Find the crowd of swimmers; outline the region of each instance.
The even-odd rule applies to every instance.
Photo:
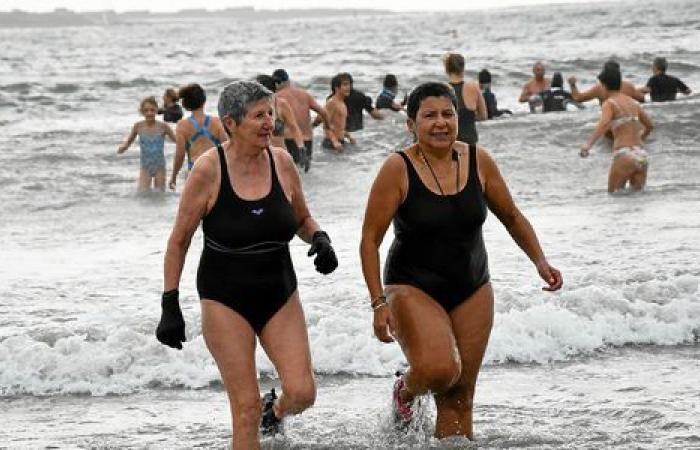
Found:
[[[204,240],[196,281],[201,308],[202,336],[219,369],[229,400],[233,433],[230,446],[235,449],[260,449],[260,436],[283,433],[284,418],[310,408],[317,398],[309,339],[288,242],[296,237],[307,244],[317,272],[330,276],[340,264],[329,237],[311,213],[302,189],[301,174],[309,169],[313,157],[313,126],[323,125],[322,147],[336,153],[355,142],[352,133],[362,128],[363,111],[380,120],[385,110],[404,111],[413,142],[386,157],[369,191],[359,246],[362,271],[368,292],[374,334],[380,342],[398,342],[406,358],[407,370],[398,373],[392,389],[392,414],[398,429],[410,427],[423,398],[432,393],[436,406],[435,437],[462,436],[473,440],[473,408],[476,383],[494,321],[494,298],[482,228],[490,209],[530,260],[548,293],[563,287],[563,275],[548,260],[532,225],[518,208],[494,157],[478,143],[477,122],[511,113],[498,108],[489,71],[480,71],[477,81],[466,80],[464,56],[453,52],[443,58],[447,82],[426,82],[414,88],[407,97],[398,101],[398,79],[389,73],[376,100],[355,89],[349,73],[339,73],[330,80],[331,92],[322,107],[308,91],[293,83],[285,69],[226,85],[218,98],[217,117],[205,113],[206,93],[197,83],[166,93],[162,110],[165,120],[176,123],[174,132],[167,123],[156,120],[159,110],[155,97],[144,98],[139,109],[145,119],[135,123],[118,152],[123,153],[138,136],[141,147],[140,189],[165,189],[164,140],[175,140],[176,148],[169,187],[175,190],[178,174],[186,160],[188,174],[165,253],[161,317],[155,332],[159,342],[179,350],[188,339],[178,297],[182,272],[193,235],[201,224]],[[570,91],[564,91],[562,74],[547,78],[541,61],[533,65],[533,78],[525,84],[519,99],[534,111],[561,111],[595,98],[601,102],[601,118],[579,155],[586,157],[597,140],[610,132],[613,150],[607,191],[644,188],[649,158],[643,145],[653,126],[640,103],[648,92],[655,101],[673,100],[678,92],[689,94],[690,90],[676,78],[666,75],[666,60],[654,60],[654,76],[640,89],[623,80],[619,63],[607,60],[598,76],[599,83],[584,92],[578,90],[574,76],[569,78]],[[255,354],[258,341],[276,369],[281,389],[261,396]],[[382,270],[379,248],[391,223],[395,235]],[[178,101],[191,115],[183,118]]]
[[[275,121],[272,131],[272,144],[287,150],[302,171],[309,171],[313,155],[313,127],[323,124],[321,147],[338,153],[356,142],[353,133],[362,129],[364,112],[374,119],[383,119],[386,111],[405,112],[406,96],[398,100],[399,84],[395,74],[388,74],[384,77],[382,89],[374,99],[354,87],[353,77],[348,73],[339,73],[330,79],[330,93],[322,106],[309,92],[291,81],[286,69],[277,69],[270,75],[259,75],[254,79],[275,94]],[[125,142],[119,146],[118,153],[124,152],[138,135],[141,149],[141,167],[137,190],[165,190],[165,170],[164,144],[166,137],[176,142],[176,150],[168,186],[174,191],[178,175],[186,158],[188,172],[200,154],[207,148],[227,139],[218,118],[205,114],[206,94],[199,84],[190,84],[177,90],[170,88],[165,91],[160,108],[154,96],[142,100],[139,111],[145,119],[135,123]],[[477,122],[513,114],[509,109],[499,109],[490,71],[485,68],[478,73],[478,81],[465,80],[465,59],[460,53],[449,53],[442,58],[449,85],[453,88],[458,101],[459,140],[468,143],[478,143]],[[525,83],[518,99],[519,103],[527,103],[531,112],[548,112],[566,111],[570,105],[583,110],[585,101],[598,100],[602,106],[615,90],[601,81],[586,90],[579,90],[575,75],[568,78],[569,91],[565,89],[562,72],[554,72],[550,78],[546,76],[545,65],[539,61],[532,66],[533,77]],[[654,102],[674,101],[678,93],[687,95],[692,92],[681,80],[666,73],[668,64],[665,58],[658,57],[653,60],[652,69],[653,74],[645,85],[638,87],[626,80],[621,79],[619,93],[640,103],[644,101],[647,93]],[[611,59],[603,65],[603,73],[621,72],[619,63]],[[610,122],[605,133],[609,138],[615,136]],[[174,134],[167,123],[176,123]],[[189,117],[183,117],[183,108],[189,112]],[[589,150],[581,150],[581,156],[587,156]],[[156,120],[157,115],[163,115],[163,122]],[[316,113],[313,121],[310,112]]]

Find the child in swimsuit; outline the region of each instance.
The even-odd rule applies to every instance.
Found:
[[[166,136],[175,142],[175,136],[171,128],[166,123],[156,120],[158,108],[157,102],[154,97],[147,97],[141,101],[139,111],[145,119],[134,124],[126,141],[119,146],[117,152],[119,154],[124,153],[133,142],[137,136],[139,137],[140,153],[140,171],[137,190],[141,192],[151,189],[151,186],[160,191],[164,191],[166,171],[165,165],[164,146]]]

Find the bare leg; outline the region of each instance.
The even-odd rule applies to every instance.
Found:
[[[440,438],[456,435],[462,435],[472,439],[473,435],[472,423],[473,401],[476,382],[492,328],[493,318],[493,292],[489,282],[476,292],[466,301],[451,311],[450,316],[462,363],[462,369],[460,379],[449,391],[435,395],[435,399],[437,408],[436,437]]]
[[[166,174],[165,168],[162,168],[157,171],[154,178],[154,188],[162,192],[165,190],[165,186]]]
[[[642,190],[645,186],[647,177],[647,173],[648,167],[644,166],[643,168],[635,172],[630,179],[630,185],[633,190]]]
[[[258,433],[261,413],[260,395],[255,364],[255,333],[246,320],[236,312],[221,303],[210,300],[201,300],[202,316],[202,331],[207,345],[218,366],[228,395],[233,425],[232,449],[249,449],[256,450],[260,448]]]
[[[612,193],[617,191],[623,189],[634,173],[636,169],[635,168],[636,163],[632,157],[625,155],[615,158],[613,161],[610,168],[608,183],[608,192]]]
[[[282,393],[273,407],[275,414],[279,419],[289,414],[297,414],[312,406],[315,400],[316,390],[312,366],[307,330],[303,310],[297,292],[294,292],[290,298],[280,310],[276,313],[264,327],[260,334],[260,343],[278,372],[282,385]]]
[[[386,291],[396,324],[396,336],[410,367],[405,376],[405,387],[400,393],[402,400],[409,402],[416,396],[429,392],[437,393],[446,391],[458,380],[461,370],[461,363],[450,319],[444,309],[433,299],[420,289],[405,285],[388,285]]]
[[[144,168],[140,169],[137,187],[137,192],[141,193],[150,190],[151,180],[151,176]]]

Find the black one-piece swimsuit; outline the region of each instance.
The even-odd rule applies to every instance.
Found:
[[[408,177],[408,192],[405,200],[398,209],[393,221],[395,237],[388,254],[384,276],[385,284],[407,284],[422,290],[434,299],[448,312],[466,300],[489,280],[488,260],[482,234],[482,226],[487,216],[487,208],[477,170],[476,146],[472,144],[469,148],[469,172],[467,184],[460,192],[452,195],[439,195],[429,190],[423,183],[407,155],[403,152],[399,152],[406,164]]]
[[[197,274],[197,287],[200,298],[218,301],[231,308],[247,320],[255,332],[259,334],[268,321],[280,310],[297,288],[297,281],[289,250],[289,243],[298,229],[297,218],[279,182],[272,153],[267,149],[271,173],[271,186],[268,195],[256,200],[246,200],[239,197],[233,189],[227,168],[223,147],[219,144],[218,151],[221,168],[221,182],[217,199],[213,207],[203,219],[202,226],[205,240]]]

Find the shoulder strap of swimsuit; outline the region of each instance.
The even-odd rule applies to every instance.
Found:
[[[478,179],[477,154],[477,148],[476,144],[469,144],[469,184],[474,180],[478,183],[479,177]]]
[[[409,192],[411,192],[411,185],[415,184],[417,181],[420,182],[420,179],[416,170],[408,155],[407,155],[405,151],[396,151],[403,159],[406,166],[407,173],[409,186]]]
[[[225,154],[223,147],[220,143],[216,145],[220,163],[220,174],[221,172],[220,180],[220,192],[223,190],[227,191],[229,190],[233,191],[231,184],[230,177],[228,172]]]

